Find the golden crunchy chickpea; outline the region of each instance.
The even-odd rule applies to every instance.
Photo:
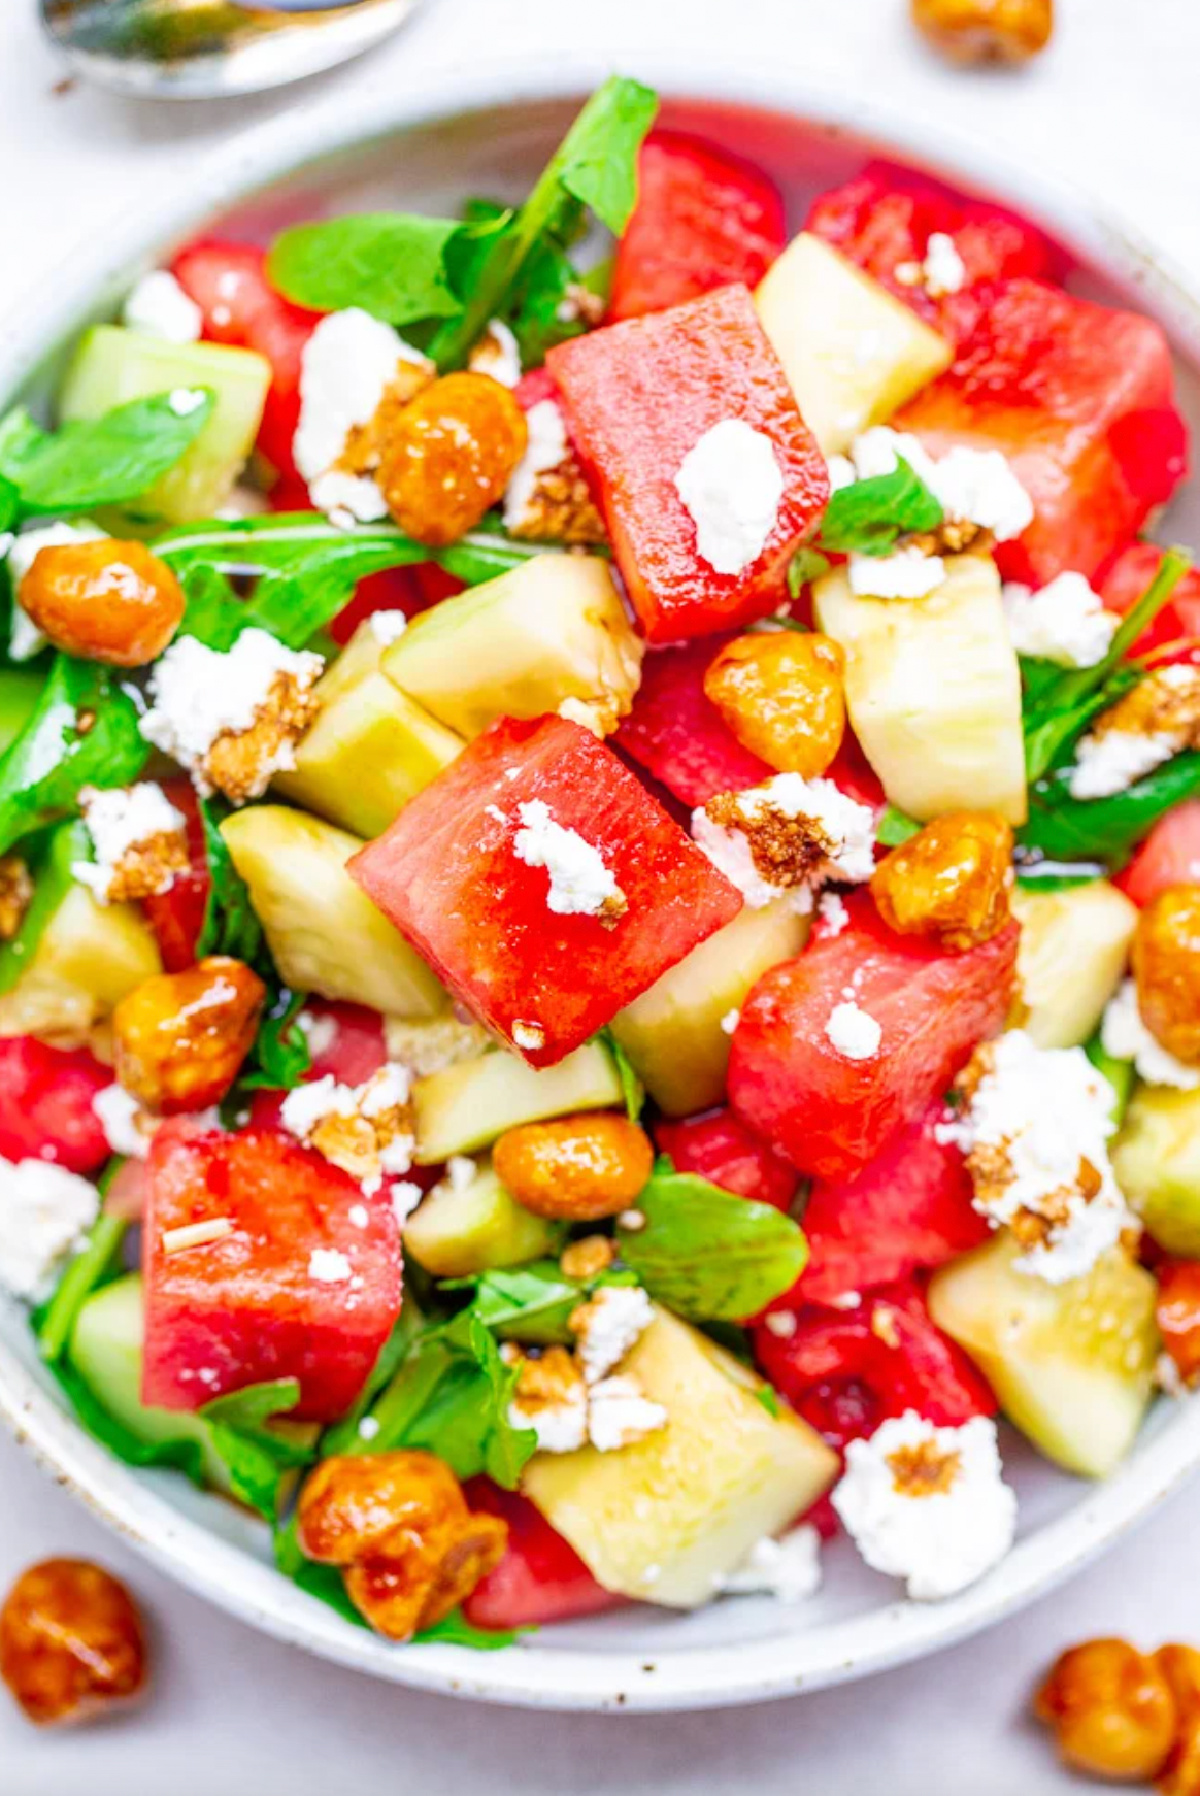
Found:
[[[486,375],[460,371],[436,380],[400,411],[384,443],[378,480],[394,520],[410,536],[433,547],[453,543],[475,526],[502,495],[527,446],[528,434],[524,411],[508,389]]]
[[[1163,892],[1141,911],[1133,942],[1132,957],[1139,1008],[1144,1024],[1167,1051],[1186,1064],[1200,1064],[1200,885],[1178,885]]]
[[[154,661],[171,642],[184,616],[185,596],[171,569],[140,542],[102,539],[43,547],[20,584],[19,601],[30,618],[53,644],[69,654],[121,667],[135,667]]]
[[[1142,1654],[1124,1640],[1107,1638],[1088,1641],[1061,1655],[1034,1700],[1035,1716],[1053,1730],[1061,1757],[1073,1767],[1096,1776],[1120,1780],[1145,1781],[1154,1778],[1162,1768],[1175,1738],[1179,1710],[1168,1679],[1154,1657]]]
[[[118,1082],[147,1108],[165,1115],[202,1108],[220,1101],[230,1089],[255,1038],[266,991],[263,981],[243,962],[224,956],[206,958],[185,971],[151,977],[120,1001],[112,1016],[114,1063]]]
[[[999,63],[1015,64],[1028,60],[1045,48],[1053,32],[1053,0],[911,0],[913,21],[934,48],[949,59],[962,64]]]
[[[456,1607],[501,1559],[507,1544],[508,1526],[499,1518],[470,1510],[456,1477],[443,1462],[428,1453],[404,1450],[360,1457],[335,1457],[320,1462],[305,1482],[298,1505],[298,1539],[307,1558],[341,1567],[348,1596],[376,1631],[400,1641],[433,1624]]]
[[[596,1112],[513,1127],[498,1139],[493,1150],[493,1167],[502,1184],[523,1207],[547,1218],[585,1223],[613,1215],[630,1206],[644,1188],[653,1168],[653,1148],[645,1131],[626,1117],[614,1112]]]
[[[40,1724],[86,1721],[115,1702],[135,1697],[144,1686],[146,1667],[145,1645],[138,1610],[123,1586],[105,1570],[87,1561],[61,1558],[34,1564],[19,1577],[0,1610],[0,1676],[31,1721]]]
[[[705,673],[704,692],[741,743],[778,771],[792,771],[810,779],[825,772],[838,752],[845,731],[844,656],[840,646],[825,635],[784,631],[750,633],[731,640],[715,657]]]
[[[869,886],[883,921],[899,933],[933,936],[945,947],[964,950],[996,935],[1010,919],[1012,832],[1006,821],[993,811],[956,811],[943,814],[893,851],[876,867]]]

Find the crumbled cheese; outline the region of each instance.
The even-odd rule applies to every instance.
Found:
[[[844,1474],[832,1493],[833,1506],[868,1564],[878,1571],[906,1580],[907,1595],[914,1600],[939,1600],[966,1588],[1006,1556],[1014,1539],[1017,1507],[1015,1494],[1003,1479],[994,1421],[975,1416],[961,1427],[936,1427],[911,1410],[884,1422],[869,1439],[849,1442]]]
[[[574,830],[555,822],[546,803],[539,799],[521,803],[518,812],[522,826],[515,834],[512,847],[516,858],[532,868],[543,868],[550,874],[546,908],[557,914],[583,914],[603,918],[620,914],[626,902],[613,874],[597,848]]]
[[[1071,770],[1069,788],[1071,796],[1078,800],[1096,799],[1120,793],[1173,757],[1183,745],[1179,737],[1170,732],[1137,733],[1116,729],[1084,737],[1077,747],[1075,764]]]
[[[584,1377],[588,1384],[595,1384],[620,1363],[654,1319],[653,1305],[642,1287],[609,1285],[598,1288],[589,1300],[572,1311],[569,1323]]]
[[[960,292],[967,280],[967,270],[952,236],[942,232],[932,232],[927,240],[926,253],[922,266],[923,284],[930,298],[938,298]]]
[[[199,388],[177,387],[168,393],[168,407],[174,415],[183,418],[190,416],[206,403],[207,393]]]
[[[323,511],[349,514],[350,521],[372,522],[387,517],[387,504],[371,472],[357,472],[339,467],[353,433],[369,427],[404,363],[419,369],[429,368],[428,362],[391,327],[356,306],[325,315],[308,338],[302,354],[300,385],[301,411],[293,446],[297,468],[306,481],[314,504]]]
[[[347,1217],[352,1226],[365,1230],[370,1224],[370,1212],[365,1204],[354,1204],[347,1210]]]
[[[779,1338],[789,1338],[795,1334],[798,1325],[795,1313],[790,1311],[772,1311],[764,1318],[764,1324],[769,1333]]]
[[[153,668],[149,684],[150,706],[139,723],[143,737],[188,769],[203,796],[212,791],[204,766],[218,738],[246,735],[269,710],[273,692],[282,675],[289,677],[299,695],[309,694],[325,665],[321,655],[294,651],[260,628],[244,630],[227,653],[216,651],[187,636],[177,638]],[[294,766],[294,742],[284,738],[260,763],[251,796],[259,795],[274,773]]]
[[[378,1419],[370,1415],[365,1415],[359,1422],[357,1431],[360,1438],[367,1441],[371,1441],[379,1434],[381,1425]]]
[[[401,1228],[422,1202],[425,1194],[421,1186],[414,1181],[396,1180],[391,1187],[391,1196],[394,1214]]]
[[[338,1024],[334,1016],[318,1014],[306,1009],[299,1012],[296,1022],[305,1038],[311,1059],[316,1059],[328,1053],[334,1046],[338,1038]]]
[[[87,887],[101,904],[145,898],[166,893],[189,864],[185,817],[168,799],[161,786],[150,780],[129,787],[104,790],[85,788],[79,793],[82,813],[95,853],[94,861],[72,863],[72,878]]]
[[[945,581],[945,565],[942,557],[926,554],[917,546],[907,546],[888,556],[880,557],[852,554],[849,559],[849,582],[855,596],[900,600],[919,600],[935,592]]]
[[[9,655],[13,661],[22,662],[34,657],[46,646],[47,640],[20,604],[20,587],[41,549],[105,539],[107,533],[85,519],[74,522],[55,522],[23,530],[8,541],[7,564],[14,599],[9,629]]]
[[[307,1269],[309,1277],[317,1283],[338,1284],[350,1281],[352,1277],[352,1266],[346,1255],[339,1250],[334,1249],[316,1248],[310,1252]]]
[[[799,911],[811,910],[813,891],[832,878],[857,884],[870,878],[874,868],[875,821],[872,809],[847,797],[830,779],[805,779],[797,773],[783,773],[736,794],[721,794],[692,813],[692,833],[697,845],[742,894],[749,908],[763,908],[791,891]]]
[[[402,610],[382,610],[372,613],[369,622],[370,630],[376,641],[386,648],[403,636],[409,621]]]
[[[664,1406],[647,1399],[633,1379],[621,1376],[611,1376],[591,1386],[588,1419],[588,1432],[591,1445],[601,1452],[618,1451],[665,1427],[670,1419]]]
[[[840,935],[849,925],[850,919],[848,910],[842,897],[838,893],[828,892],[822,895],[819,901],[818,910],[826,934],[830,936]]]
[[[860,477],[853,462],[848,456],[837,453],[828,456],[827,467],[831,494],[854,485]]]
[[[674,486],[697,529],[697,554],[719,573],[736,576],[759,558],[775,526],[784,490],[783,475],[770,437],[740,419],[726,418],[706,431],[689,451],[674,478]]]
[[[70,1255],[81,1248],[101,1205],[96,1187],[82,1177],[47,1161],[30,1159],[14,1164],[0,1159],[0,1283],[16,1297],[29,1302],[39,1302],[51,1293],[61,1268]]]
[[[359,1182],[365,1195],[371,1196],[381,1188],[385,1176],[399,1176],[411,1168],[414,1143],[409,1097],[412,1083],[407,1069],[391,1061],[355,1089],[342,1084],[331,1074],[292,1089],[283,1101],[279,1118],[284,1128]]]
[[[471,371],[486,375],[512,390],[522,378],[522,364],[518,343],[510,327],[499,319],[491,319],[483,335],[472,349],[468,358],[468,366]]]
[[[181,344],[199,341],[203,333],[203,312],[169,270],[155,269],[140,278],[126,299],[121,319],[127,328],[169,342]]]
[[[1150,1084],[1185,1090],[1200,1089],[1200,1067],[1189,1066],[1179,1061],[1160,1044],[1141,1019],[1135,981],[1127,978],[1106,1007],[1101,1028],[1101,1043],[1105,1053],[1117,1060],[1132,1061],[1139,1077]]]
[[[1091,667],[1104,658],[1120,622],[1119,615],[1107,609],[1084,575],[1066,571],[1038,591],[1017,583],[1006,583],[1002,593],[1011,642],[1020,655],[1045,659],[1067,667]]]
[[[713,1587],[722,1594],[761,1594],[770,1596],[780,1603],[792,1605],[806,1601],[819,1591],[822,1581],[819,1533],[810,1525],[801,1525],[780,1538],[764,1537],[755,1544],[740,1565],[727,1574],[717,1574]]]
[[[512,1024],[511,1033],[512,1039],[515,1045],[527,1051],[538,1051],[545,1046],[545,1031],[542,1025],[525,1020],[517,1020]]]
[[[635,1208],[630,1208],[619,1212],[616,1220],[619,1227],[629,1232],[639,1232],[646,1227],[647,1219],[644,1212]]]
[[[161,1120],[146,1111],[135,1097],[115,1082],[97,1093],[93,1099],[92,1109],[100,1122],[110,1151],[115,1155],[141,1160],[147,1157],[151,1141]]]
[[[880,1024],[855,1002],[844,1000],[834,1007],[825,1025],[825,1034],[839,1053],[854,1061],[864,1061],[872,1058],[878,1053],[882,1033]]]
[[[525,453],[511,476],[504,498],[504,525],[511,535],[517,533],[531,507],[541,478],[564,462],[571,452],[562,411],[555,399],[544,399],[532,406],[526,413],[528,438]]]
[[[1070,786],[1072,796],[1083,800],[1117,793],[1186,748],[1200,746],[1200,668],[1185,662],[1154,669],[1101,714],[1078,748]]]
[[[529,1356],[513,1343],[506,1343],[500,1351],[508,1364],[518,1366],[517,1384],[508,1411],[510,1426],[535,1429],[539,1450],[552,1453],[569,1453],[579,1450],[588,1440],[589,1391],[573,1358],[563,1347],[551,1347],[538,1356]]]
[[[732,1036],[736,1030],[740,1019],[740,1008],[734,1007],[725,1013],[720,1020],[721,1031]]]
[[[992,532],[1001,543],[1021,534],[1033,520],[1033,503],[1002,453],[957,446],[936,461],[916,436],[878,425],[861,434],[850,446],[849,456],[859,481],[891,474],[902,459],[936,497],[948,519],[974,524]],[[872,596],[922,596],[918,595],[876,595]]]
[[[1135,1224],[1115,1182],[1106,1145],[1113,1131],[1111,1086],[1079,1047],[1043,1050],[1023,1031],[1013,1029],[979,1050],[972,1066],[980,1073],[962,1113],[958,1134],[974,1184],[976,1209],[996,1224],[1009,1227],[1025,1251],[1015,1264],[1018,1270],[1056,1284],[1081,1276]]]

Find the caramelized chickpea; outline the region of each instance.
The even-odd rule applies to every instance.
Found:
[[[436,380],[401,410],[384,444],[378,479],[391,513],[402,530],[431,547],[453,543],[471,529],[500,498],[527,445],[528,435],[524,412],[510,391],[488,376],[461,371]]]
[[[936,49],[952,61],[967,64],[995,62],[1020,63],[1039,53],[1047,44],[1053,31],[1053,0],[911,0],[914,23]]]
[[[1164,1766],[1155,1781],[1155,1789],[1163,1796],[1200,1796],[1200,1720],[1194,1717],[1184,1721],[1178,1730],[1175,1742]]]
[[[211,957],[182,972],[155,976],[141,984],[118,1004],[112,1016],[115,1073],[120,1084],[147,1108],[167,1115],[201,1108],[220,1101],[229,1090],[254,1042],[267,988],[247,965],[229,957]]]
[[[844,655],[838,643],[820,634],[785,631],[744,634],[728,643],[711,662],[704,677],[704,693],[742,744],[776,770],[795,772],[808,779],[824,773],[838,752],[845,730]]]
[[[46,1560],[27,1569],[13,1586],[0,1612],[0,1675],[31,1721],[41,1724],[78,1722],[102,1712],[109,1704],[136,1696],[145,1682],[145,1647],[138,1610],[122,1585],[106,1571],[90,1562],[65,1558]]]
[[[507,1525],[497,1517],[470,1511],[457,1479],[443,1462],[421,1451],[398,1451],[376,1455],[325,1459],[313,1470],[302,1489],[298,1511],[298,1539],[309,1559],[342,1567],[347,1595],[374,1628],[391,1639],[404,1640],[448,1614],[501,1559],[507,1544]]]
[[[139,541],[99,540],[43,547],[20,584],[19,601],[33,622],[55,646],[72,655],[121,667],[136,667],[154,661],[171,642],[184,616],[185,596],[171,569]]]
[[[1154,1657],[1144,1655],[1121,1639],[1097,1639],[1073,1648],[1060,1657],[1034,1700],[1035,1715],[1054,1731],[1060,1754],[1069,1765],[1095,1776],[1136,1781],[1151,1780],[1163,1768],[1175,1738],[1179,1710],[1168,1679]]]
[[[1133,943],[1132,956],[1139,1008],[1143,1022],[1165,1050],[1187,1065],[1200,1064],[1200,885],[1180,885],[1163,892],[1141,911]]]
[[[1200,1261],[1171,1260],[1164,1263],[1158,1270],[1157,1320],[1164,1347],[1185,1383],[1192,1384],[1200,1375]]]
[[[653,1148],[644,1130],[624,1116],[610,1112],[599,1112],[518,1126],[501,1135],[493,1150],[493,1166],[503,1185],[519,1203],[539,1216],[582,1223],[614,1215],[631,1205],[643,1189],[653,1169]]]
[[[964,950],[996,935],[1010,919],[1012,832],[1006,821],[994,812],[946,812],[892,852],[876,867],[869,886],[883,921],[899,933],[933,936],[946,947]]]

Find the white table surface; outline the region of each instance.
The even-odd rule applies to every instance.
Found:
[[[7,1438],[0,1439],[0,1589],[29,1561],[55,1552],[94,1556],[125,1577],[151,1617],[157,1674],[153,1697],[138,1715],[106,1728],[62,1736],[39,1736],[0,1698],[0,1796],[148,1796],[207,1796],[224,1785],[238,1796],[344,1796],[350,1791],[453,1788],[458,1796],[519,1789],[527,1796],[585,1792],[859,1796],[1031,1796],[1078,1787],[1055,1769],[1042,1737],[1024,1718],[1030,1684],[1060,1647],[1095,1632],[1124,1633],[1149,1645],[1171,1636],[1200,1639],[1200,1530],[1194,1527],[1195,1494],[1185,1492],[1097,1567],[993,1633],[931,1661],[847,1689],[741,1711],[677,1717],[558,1717],[469,1706],[374,1684],[264,1640],[174,1588],[45,1479]],[[683,40],[741,57],[785,55],[809,76],[938,113],[1108,197],[1200,280],[1200,187],[1195,83],[1200,61],[1198,0],[1062,0],[1055,48],[1020,77],[952,75],[925,55],[908,31],[903,0],[621,0],[433,0],[423,17],[386,49],[313,85],[353,98],[362,87],[401,83],[475,58],[593,49],[635,73],[638,50],[662,51]],[[86,88],[55,94],[60,69],[36,36],[33,0],[0,0],[1,307],[39,283],[104,223],[186,173],[208,147],[294,103],[286,95],[205,108],[131,103]]]

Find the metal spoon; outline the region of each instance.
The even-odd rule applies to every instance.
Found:
[[[301,79],[362,53],[400,25],[421,0],[204,0],[39,0],[44,29],[80,74],[115,89],[143,96],[191,98],[220,97],[249,93]]]

